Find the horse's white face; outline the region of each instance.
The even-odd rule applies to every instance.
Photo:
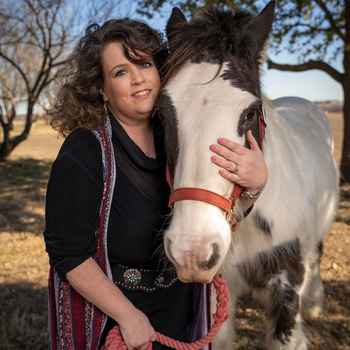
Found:
[[[202,62],[201,64],[187,63],[181,71],[170,81],[161,94],[158,106],[165,117],[166,134],[177,132],[175,137],[170,138],[172,145],[167,145],[168,151],[172,164],[175,168],[174,189],[182,187],[192,187],[206,189],[212,191],[229,198],[234,184],[226,180],[218,174],[219,168],[211,162],[210,158],[213,154],[209,148],[211,144],[215,144],[220,137],[224,137],[241,144],[245,144],[245,134],[242,130],[242,126],[245,122],[243,112],[249,107],[257,103],[257,98],[249,92],[241,90],[231,85],[229,80],[225,80],[220,76],[228,68],[225,64],[218,75],[219,65]],[[177,202],[174,206],[172,219],[164,237],[165,250],[169,258],[176,266],[179,278],[185,282],[197,282],[208,283],[220,269],[231,244],[231,229],[224,216],[223,210],[213,205],[197,201],[186,200]]]

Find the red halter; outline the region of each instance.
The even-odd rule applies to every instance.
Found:
[[[211,191],[205,189],[195,188],[180,188],[173,190],[170,196],[169,201],[169,207],[173,207],[173,204],[178,201],[185,200],[195,200],[205,202],[216,206],[222,209],[225,213],[225,217],[231,226],[234,218],[234,207],[239,196],[242,190],[242,187],[236,184],[233,189],[232,193],[229,199],[223,196]]]
[[[175,202],[183,200],[195,200],[204,202],[215,205],[220,208],[224,211],[227,222],[228,222],[231,226],[234,218],[234,209],[237,200],[241,193],[243,188],[236,183],[229,199],[223,196],[211,191],[205,189],[197,188],[180,188],[173,190],[170,196],[169,201],[169,207],[172,208]],[[259,117],[259,138],[258,142],[261,149],[262,147],[262,142],[264,137],[266,124],[266,118],[264,113],[264,109],[262,109],[262,113]],[[173,188],[173,181],[170,169],[167,164],[167,180],[172,190]],[[233,231],[237,229],[238,223],[235,223],[232,227]]]

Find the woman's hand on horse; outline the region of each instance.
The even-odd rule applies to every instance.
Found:
[[[126,345],[129,350],[137,349],[138,350],[145,350],[148,348],[150,340],[152,342],[156,340],[156,333],[154,329],[151,325],[147,317],[144,313],[134,307],[132,311],[131,309],[125,322],[119,321],[119,325],[122,336]]]
[[[211,157],[212,162],[222,168],[219,172],[221,176],[247,189],[252,194],[256,193],[264,187],[267,181],[268,173],[265,161],[262,153],[250,129],[247,133],[247,140],[251,148],[249,149],[235,142],[222,138],[218,140],[218,145],[211,145],[210,149],[220,157],[215,156]]]

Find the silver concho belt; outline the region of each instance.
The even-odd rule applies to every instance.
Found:
[[[164,289],[168,288],[175,283],[178,279],[175,270],[171,270],[164,268],[160,270],[145,269],[139,268],[132,268],[120,264],[116,264],[111,266],[113,281],[116,285],[131,290],[142,290],[146,292],[152,292],[159,288],[163,288]]]

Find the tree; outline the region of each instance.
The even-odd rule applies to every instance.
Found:
[[[350,0],[278,0],[277,5],[274,25],[272,33],[271,49],[278,53],[285,49],[296,56],[298,53],[299,61],[295,64],[284,64],[273,62],[270,58],[267,61],[269,69],[275,69],[298,72],[315,69],[322,70],[342,85],[344,93],[344,131],[342,156],[340,169],[343,181],[350,182]],[[180,7],[188,16],[193,16],[198,8],[213,5],[233,8],[237,7],[247,8],[255,12],[262,9],[268,0],[145,0],[138,0],[140,8],[139,12],[150,17],[156,11],[160,11],[165,3]],[[337,57],[343,57],[343,71],[338,70],[331,65]]]
[[[0,4],[0,98],[0,121],[3,131],[2,143],[0,145],[0,161],[6,160],[8,156],[16,146],[28,137],[34,120],[34,107],[39,101],[43,101],[45,90],[57,80],[61,69],[65,63],[67,55],[88,24],[103,21],[109,16],[113,15],[116,4],[108,0],[93,1],[83,0],[2,0]],[[25,101],[26,107],[25,124],[21,133],[11,138],[10,133],[13,121],[17,117],[16,108],[19,101]]]
[[[20,84],[20,77],[18,72],[13,70],[10,64],[5,61],[0,61],[0,100],[2,101],[2,105],[0,105],[0,123],[2,127],[4,138],[3,143],[8,144],[10,131],[13,129],[13,122],[16,115],[16,108],[20,102],[20,96],[23,96],[25,92],[23,88],[23,84]]]
[[[285,41],[288,45],[287,49],[291,53],[299,53],[301,59],[299,64],[279,64],[268,59],[268,68],[297,72],[315,69],[322,70],[342,85],[344,93],[344,106],[343,110],[344,122],[343,145],[341,164],[340,168],[342,176],[342,181],[350,182],[350,4],[349,0],[316,0],[312,1],[296,0],[292,1],[288,0],[283,0],[278,2],[278,8],[276,15],[273,47],[276,49]],[[331,63],[338,56],[343,56],[343,73],[334,68]]]

